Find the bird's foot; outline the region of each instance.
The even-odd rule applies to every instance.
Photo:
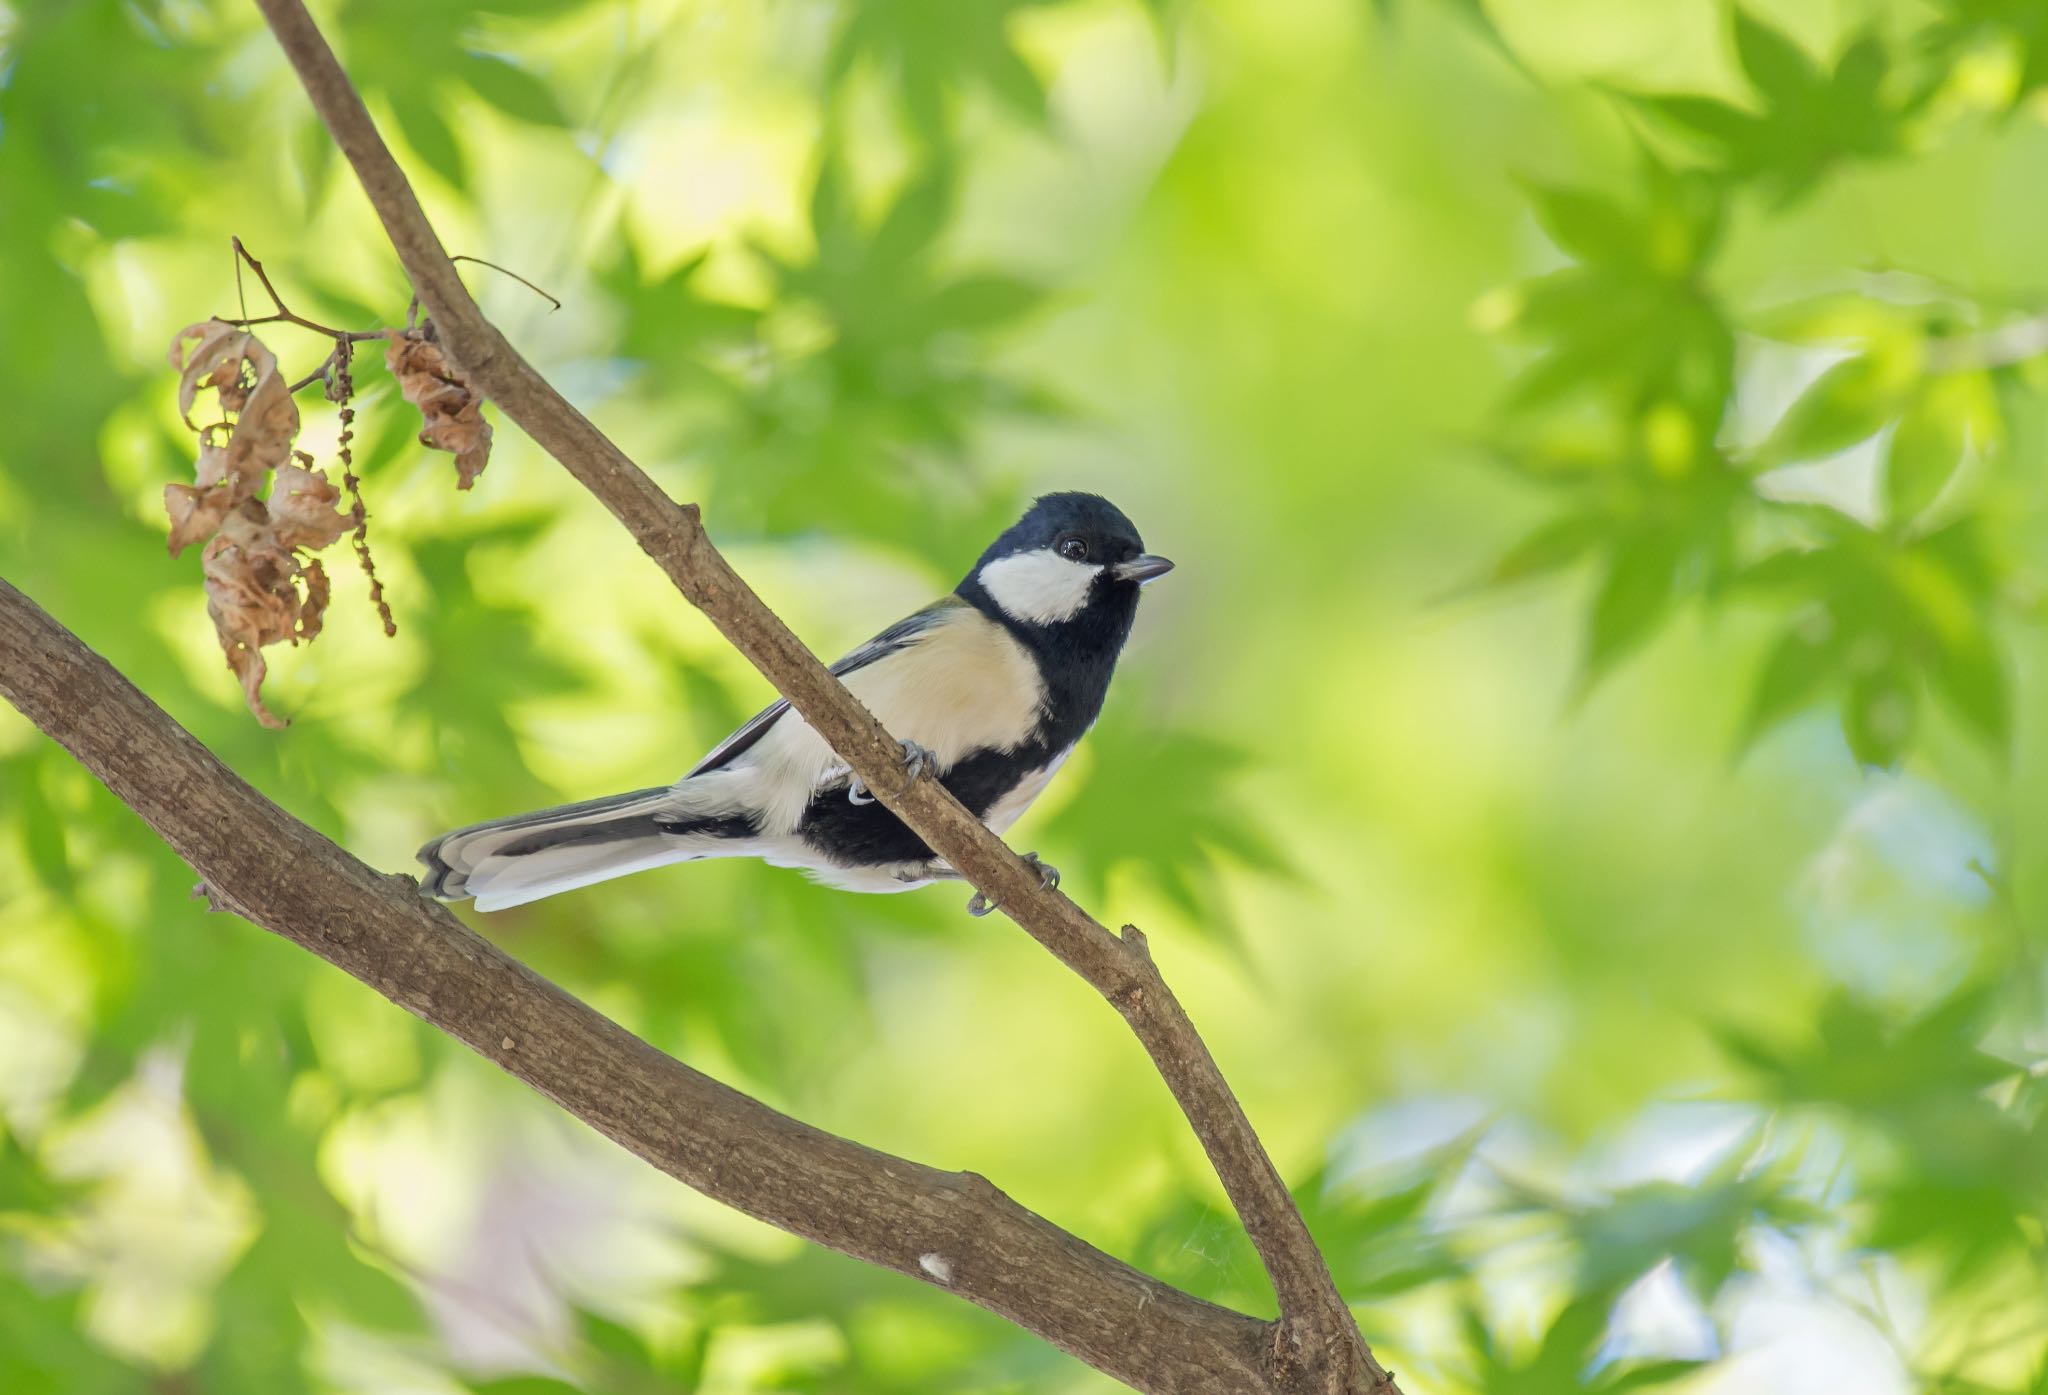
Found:
[[[903,762],[907,772],[906,785],[915,781],[936,768],[936,759],[930,751],[914,742],[905,740],[899,742],[903,755]],[[858,775],[853,775],[849,780],[847,795],[849,802],[858,805],[872,804],[875,799]]]
[[[904,869],[896,874],[896,879],[901,882],[920,885],[934,881],[952,881],[965,880],[960,873],[942,860],[933,861]]]
[[[1037,869],[1040,875],[1042,884],[1046,889],[1057,889],[1061,882],[1061,875],[1057,867],[1042,861],[1036,852],[1026,853],[1023,859],[1027,864]]]
[[[1039,871],[1042,885],[1048,889],[1056,889],[1060,884],[1061,876],[1057,868],[1042,861],[1036,851],[1024,854],[1022,860]],[[986,915],[998,908],[999,903],[989,901],[984,893],[977,891],[967,904],[968,913],[978,918]]]

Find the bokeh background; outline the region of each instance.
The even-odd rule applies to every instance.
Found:
[[[1140,923],[1306,1207],[1366,1331],[1411,1392],[2048,1391],[2043,606],[2048,420],[2048,12],[2032,0],[993,0],[340,0],[315,7],[453,248],[515,268],[564,304],[470,266],[485,306],[552,378],[682,499],[803,637],[833,655],[947,586],[1034,491],[1106,492],[1181,569],[1150,591],[1103,724],[1012,841],[1041,851],[1103,919]],[[692,1197],[324,964],[188,897],[190,870],[26,722],[0,711],[0,1388],[11,1393],[1101,1392],[1105,1380],[947,1295],[803,1245]],[[163,348],[177,327],[239,304],[229,235],[245,238],[299,312],[362,329],[403,321],[408,289],[252,9],[234,0],[0,0],[0,568],[281,804],[388,870],[445,826],[672,777],[768,694],[564,473],[502,423],[491,469],[465,494],[371,356],[360,364],[356,456],[399,635],[386,640],[342,547],[326,633],[273,656],[274,733],[250,718],[207,624],[196,556],[165,556],[161,488],[193,468]],[[663,1048],[821,1126],[938,1165],[979,1169],[1026,1204],[1177,1285],[1263,1313],[1271,1293],[1168,1096],[1115,1016],[1010,925],[965,918],[955,889],[855,899],[764,868],[678,867],[478,921],[488,935]],[[335,413],[308,392],[306,444],[332,473]],[[267,336],[296,377],[326,346],[283,329]]]

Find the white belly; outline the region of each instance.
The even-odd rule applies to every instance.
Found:
[[[1005,833],[1041,794],[1075,749],[1070,745],[1052,758],[1046,765],[1026,774],[1011,791],[993,804],[984,817],[984,822],[998,834]]]

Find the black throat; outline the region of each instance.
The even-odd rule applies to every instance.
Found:
[[[979,750],[949,769],[942,782],[977,817],[983,817],[1027,775],[1044,767],[1077,742],[1100,713],[1116,660],[1136,616],[1137,584],[1100,579],[1083,608],[1067,621],[1048,625],[1019,621],[1001,609],[973,577],[958,588],[958,595],[1016,638],[1033,657],[1046,688],[1046,700],[1037,726],[1017,748]],[[881,804],[852,805],[839,785],[816,793],[799,823],[799,835],[842,866],[866,866],[921,862],[933,856],[922,840]]]
[[[1053,755],[1076,742],[1099,716],[1118,657],[1132,629],[1139,598],[1139,584],[1114,579],[1106,570],[1094,583],[1082,608],[1066,620],[1045,624],[1017,619],[993,600],[974,573],[961,583],[955,593],[1016,638],[1034,658],[1047,691],[1045,710],[1033,744]]]

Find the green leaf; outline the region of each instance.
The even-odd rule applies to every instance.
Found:
[[[1723,154],[1732,154],[1751,143],[1762,126],[1757,116],[1717,99],[1687,96],[1636,96],[1635,101],[1666,119],[1671,124],[1720,148]]]
[[[1677,557],[1671,541],[1660,533],[1632,537],[1617,548],[1591,605],[1581,683],[1582,692],[1619,661],[1645,643],[1667,610],[1672,596]]]
[[[1441,0],[1442,4],[1462,21],[1496,54],[1524,76],[1535,81],[1535,75],[1522,60],[1489,14],[1485,0]],[[1395,0],[1373,0],[1379,22],[1390,25],[1398,19]],[[1149,6],[1159,6],[1167,0],[1143,0]]]
[[[647,1344],[635,1330],[591,1311],[582,1311],[577,1315],[584,1339],[595,1352],[615,1363],[631,1368],[645,1367],[651,1362]]]
[[[1042,303],[1046,293],[1043,287],[1021,278],[996,274],[983,274],[954,281],[937,292],[931,300],[930,313],[935,324],[970,330],[986,329],[1015,320]]]
[[[1454,1229],[1432,1212],[1460,1176],[1483,1132],[1475,1129],[1471,1134],[1428,1152],[1392,1175],[1375,1178],[1376,1186],[1355,1178],[1332,1184],[1321,1170],[1293,1188],[1305,1219],[1326,1254],[1341,1291],[1353,1303],[1379,1301],[1460,1274],[1463,1267],[1454,1250]]]
[[[1775,97],[1799,97],[1820,86],[1823,80],[1819,69],[1803,49],[1782,33],[1738,6],[1733,17],[1736,53],[1745,73],[1760,92]]]
[[[1893,664],[1856,678],[1843,701],[1843,729],[1853,756],[1864,765],[1888,769],[1896,766],[1902,758],[1913,732],[1917,713],[1917,694],[1904,667]]]
[[[466,189],[468,173],[467,160],[460,141],[433,97],[415,91],[399,89],[388,94],[393,115],[407,143],[427,166],[456,189]]]
[[[1747,1235],[1757,1226],[1782,1226],[1815,1219],[1813,1208],[1787,1191],[1788,1180],[1782,1169],[1752,1169],[1756,1139],[1747,1137],[1728,1150],[1706,1177],[1684,1183],[1653,1181],[1620,1189],[1603,1201],[1588,1205],[1544,1201],[1533,1209],[1561,1210],[1563,1221],[1580,1254],[1576,1284],[1582,1292],[1618,1292],[1666,1258],[1677,1262],[1681,1275],[1703,1301],[1711,1302],[1738,1269]]]
[[[1611,529],[1611,523],[1603,517],[1593,514],[1570,514],[1541,525],[1508,549],[1492,567],[1482,584],[1488,586],[1503,586],[1545,575],[1567,567],[1589,553]]]
[[[457,76],[484,100],[505,114],[538,125],[563,127],[570,124],[552,89],[533,74],[511,62],[491,54],[468,52],[457,70]]]
[[[1758,451],[1759,458],[1774,464],[1826,457],[1866,439],[1878,432],[1898,409],[1911,382],[1892,357],[1867,352],[1847,359],[1827,369],[1791,406]]]
[[[1936,57],[1950,64],[1973,49],[2007,53],[2017,60],[2017,74],[2010,92],[2010,106],[2015,109],[2042,86],[2048,86],[2048,10],[2030,0],[1946,0],[1940,21],[1928,32],[1926,42]]]
[[[333,139],[319,119],[309,115],[295,125],[292,145],[293,165],[298,178],[305,205],[309,210],[317,204],[333,167],[336,150]]]
[[[895,267],[908,264],[927,253],[943,228],[952,207],[954,185],[943,166],[935,166],[900,190],[876,229],[867,253],[870,260],[881,267]]]
[[[982,64],[982,75],[993,93],[1010,107],[1015,114],[1034,125],[1044,125],[1047,115],[1045,90],[1037,75],[1014,48],[1006,43],[989,51]]]
[[[1874,110],[1879,89],[1887,70],[1887,54],[1883,43],[1875,32],[1865,32],[1844,49],[1836,65],[1833,84],[1838,102],[1853,110],[1859,107]]]
[[[1605,1374],[1596,1387],[1600,1395],[1624,1395],[1629,1392],[1669,1383],[1697,1373],[1709,1363],[1684,1359],[1668,1359],[1627,1366],[1617,1371]]]
[[[1117,778],[1091,779],[1081,797],[1063,805],[1044,827],[1045,838],[1087,853],[1070,864],[1065,853],[1056,859],[1085,896],[1100,898],[1112,868],[1123,863],[1141,868],[1198,925],[1218,933],[1229,934],[1232,924],[1214,889],[1213,867],[1222,856],[1269,873],[1285,874],[1288,864],[1250,811],[1236,784],[1247,755],[1237,748],[1199,734],[1146,721],[1128,702],[1112,704],[1087,741]],[[1165,806],[1178,811],[1171,822],[1146,818],[1146,811]]]
[[[1807,53],[1775,28],[1738,8],[1734,22],[1736,55],[1756,92],[1760,111],[1750,112],[1707,97],[1627,94],[1640,106],[1708,144],[1722,176],[1756,185],[1781,206],[1808,191],[1828,169],[1851,156],[1886,156],[1902,148],[1901,124],[1910,107],[1890,104],[1881,93],[1888,54],[1872,35],[1863,35],[1846,50],[1833,73],[1824,73]]]
[[[1971,732],[1994,752],[2004,753],[2010,742],[2011,722],[2008,675],[1987,631],[1981,626],[1950,639],[1928,670],[1933,692],[1966,723]]]
[[[1758,676],[1738,743],[1738,752],[1751,746],[1760,736],[1807,705],[1830,680],[1840,659],[1840,645],[1830,642],[1831,632],[1815,633],[1817,626],[1796,622],[1774,646]],[[1824,612],[1808,616],[1808,620],[1831,626],[1831,621]]]
[[[1887,519],[1895,530],[1907,526],[1931,504],[1954,475],[1961,462],[1966,445],[1972,396],[1967,387],[1948,379],[1937,379],[1925,386],[1913,400],[1896,427],[1884,457],[1883,480]]]
[[[30,869],[45,889],[66,897],[75,889],[65,833],[66,821],[49,799],[44,786],[43,772],[49,762],[44,748],[33,748],[26,754],[0,761],[0,788],[8,794],[4,807],[13,815]]]
[[[1838,290],[1796,298],[1761,310],[1747,317],[1744,327],[1751,332],[1772,339],[1801,344],[1845,344],[1899,332],[1902,323],[1899,308],[1862,294]]]
[[[1548,185],[1532,180],[1522,181],[1541,227],[1561,249],[1580,260],[1593,262],[1638,260],[1643,249],[1640,226],[1637,220],[1610,201],[1587,191]]]
[[[861,0],[845,7],[846,19],[825,65],[834,82],[842,80],[864,61],[890,77],[909,124],[928,149],[941,149],[948,140],[949,115],[963,92],[981,89],[1029,122],[1042,125],[1046,113],[1043,84],[1015,48],[1010,35],[1012,16],[1033,7],[1037,0],[949,0],[935,5],[926,0]]]

